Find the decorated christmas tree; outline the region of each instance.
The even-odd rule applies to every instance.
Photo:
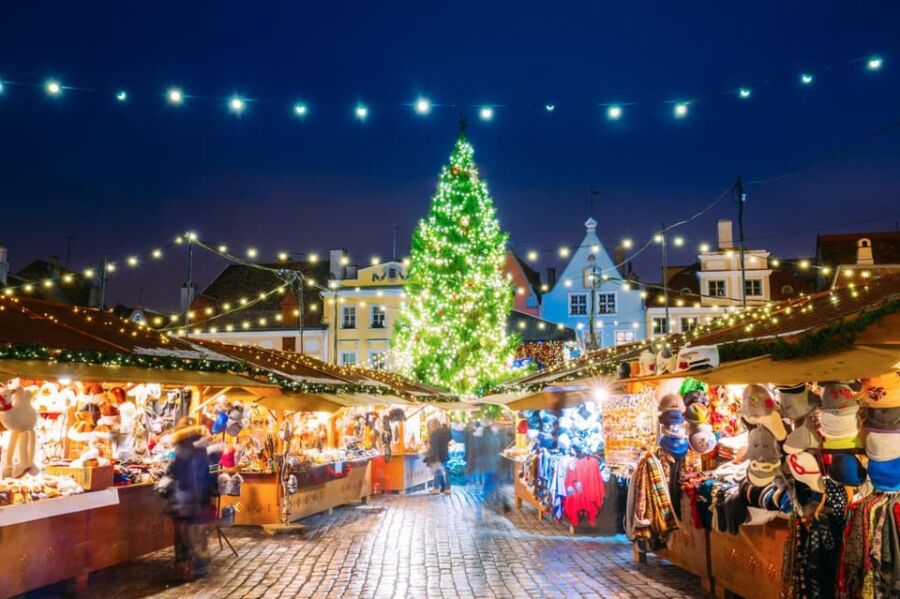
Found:
[[[394,360],[401,371],[425,383],[463,394],[477,392],[504,374],[517,341],[507,333],[507,319],[513,305],[512,285],[503,271],[505,260],[507,235],[501,230],[485,183],[479,179],[472,146],[461,132],[447,166],[442,169],[427,219],[420,221],[412,239],[411,259],[406,286],[406,297],[397,320],[393,337]]]

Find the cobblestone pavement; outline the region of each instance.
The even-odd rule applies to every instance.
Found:
[[[171,550],[161,551],[93,575],[88,596],[105,598],[166,597],[182,599],[190,597],[244,598],[281,597],[388,597],[505,597],[705,597],[698,579],[651,555],[648,565],[634,563],[630,544],[622,537],[569,536],[561,525],[538,521],[531,507],[504,513],[479,509],[474,493],[464,488],[455,488],[451,496],[412,495],[374,497],[367,507],[348,506],[303,521],[309,528],[304,536],[270,537],[245,529],[231,529],[228,534],[241,556],[237,559],[226,550],[220,553],[212,537],[215,556],[209,577],[181,585],[174,582]],[[50,590],[43,597],[55,596]]]

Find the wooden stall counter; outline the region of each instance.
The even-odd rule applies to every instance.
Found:
[[[394,454],[390,461],[386,461],[382,455],[373,459],[373,481],[382,493],[395,493],[406,494],[419,487],[427,488],[434,478],[434,474],[419,454],[414,453],[400,455]]]
[[[690,516],[691,512],[690,498],[682,496],[680,527],[669,535],[666,548],[655,552],[658,556],[671,562],[678,567],[699,577],[701,582],[701,587],[708,592],[712,592],[712,576],[710,560],[709,545],[710,532],[703,528],[695,528]]]
[[[338,506],[365,499],[372,494],[372,463],[368,460],[357,462],[346,462],[349,471],[346,476],[318,484],[300,487],[297,492],[290,496],[290,507],[289,522],[332,509]],[[235,515],[235,525],[254,525],[277,524],[281,522],[281,490],[277,475],[270,473],[242,473],[243,482],[240,497],[221,496],[221,507],[240,503],[241,507]]]
[[[173,539],[171,520],[163,514],[164,501],[155,494],[151,484],[141,484],[24,504],[0,507],[0,545],[9,565],[0,570],[0,597],[13,596],[73,578],[79,586],[85,587],[89,573],[171,546]]]
[[[717,597],[726,597],[726,591],[739,595],[745,599],[768,599],[779,596],[781,588],[781,575],[784,549],[788,535],[787,520],[777,519],[765,525],[755,526],[742,526],[738,535],[715,531],[709,532],[711,573],[714,579]]]

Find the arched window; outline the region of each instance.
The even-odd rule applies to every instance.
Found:
[[[795,292],[794,291],[793,287],[790,285],[783,285],[781,289],[782,296],[783,295],[791,295]]]

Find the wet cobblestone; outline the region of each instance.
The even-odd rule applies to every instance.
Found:
[[[505,513],[480,509],[472,491],[457,487],[451,496],[412,495],[374,497],[367,507],[348,506],[303,521],[309,528],[304,536],[270,537],[250,529],[230,529],[227,534],[240,554],[237,559],[226,549],[220,552],[214,536],[210,538],[215,557],[208,577],[187,583],[175,583],[170,549],[92,575],[88,595],[105,599],[151,597],[186,599],[192,597],[242,598],[283,597],[346,598],[495,598],[542,597],[565,598],[588,597],[705,597],[697,578],[654,556],[644,566],[633,561],[630,543],[622,537],[570,536],[561,525],[539,521],[530,507]],[[50,589],[42,597],[56,596]]]

